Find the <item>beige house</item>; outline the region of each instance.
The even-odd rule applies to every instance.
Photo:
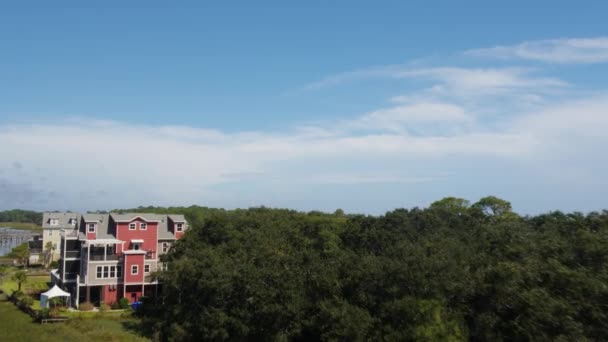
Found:
[[[53,256],[52,260],[59,260],[61,253],[60,249],[61,239],[60,233],[62,229],[69,230],[71,231],[77,228],[81,215],[77,213],[65,213],[45,212],[43,215],[42,230],[43,228],[43,244],[42,242],[43,254],[47,251],[47,246],[48,242],[51,242],[53,247],[52,250]]]

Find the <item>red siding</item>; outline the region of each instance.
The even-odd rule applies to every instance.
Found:
[[[114,285],[114,290],[113,288],[112,290],[110,285],[104,285],[103,288],[103,299],[105,304],[110,305],[111,305],[119,299],[119,289],[121,290],[122,286],[118,286]]]
[[[131,222],[136,224],[136,230],[129,230],[129,223],[116,223],[116,238],[125,242],[124,246],[125,250],[133,249],[132,248],[131,240],[136,239],[143,239],[144,241],[141,247],[141,250],[157,252],[157,237],[158,223],[154,222],[147,222],[147,229],[142,231],[140,228],[141,223],[146,223],[146,222],[140,219],[137,219]],[[121,253],[122,251],[120,245],[117,252]]]
[[[85,223],[85,227],[86,235],[87,240],[95,240],[96,238],[96,233],[98,228],[98,224],[95,224],[95,233],[89,233],[88,228],[88,223]]]
[[[177,224],[181,222],[177,222],[173,224],[173,229],[176,239],[177,240],[178,240],[183,236],[184,232],[184,231],[186,227],[185,223],[181,223],[182,225],[182,230],[180,233],[177,229]]]
[[[145,255],[141,254],[126,254],[125,257],[124,268],[123,273],[124,271],[124,279],[125,283],[143,283],[144,279],[144,267]],[[133,276],[131,273],[132,269],[132,265],[138,265],[138,274]]]
[[[137,301],[142,295],[142,291],[143,287],[140,285],[127,285],[126,287],[126,291],[125,298],[126,298],[131,302]]]

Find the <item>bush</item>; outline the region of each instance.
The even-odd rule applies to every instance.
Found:
[[[99,311],[102,312],[108,311],[110,308],[110,306],[108,305],[103,302],[102,302],[99,307]]]
[[[19,290],[14,290],[11,296],[16,300],[18,301],[19,300],[26,295],[21,291]]]
[[[111,304],[111,309],[116,310],[121,309],[119,301],[116,301]]]
[[[22,296],[19,300],[18,302],[20,307],[30,307],[34,302],[33,298],[29,296]]]
[[[59,263],[58,261],[54,261],[49,264],[49,268],[54,269],[59,268]]]
[[[118,301],[120,310],[121,309],[129,309],[130,305],[129,305],[130,303],[128,299],[123,297]]]
[[[39,320],[46,319],[50,317],[50,310],[47,308],[42,308],[38,313],[37,317]]]
[[[79,310],[82,311],[90,311],[94,309],[94,305],[92,303],[88,302],[85,302],[79,305]]]

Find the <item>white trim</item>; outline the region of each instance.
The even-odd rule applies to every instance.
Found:
[[[129,255],[134,254],[144,254],[148,253],[144,250],[140,249],[141,250],[127,250],[123,251],[123,254]]]
[[[183,232],[184,228],[184,226],[183,222],[174,223],[176,224],[176,232]]]
[[[135,222],[131,222],[130,224],[129,222],[129,227],[128,229],[133,231],[136,230],[136,224]],[[132,227],[134,228],[131,228]]]
[[[144,264],[144,273],[146,274],[150,274],[151,272],[151,265],[149,264]],[[147,272],[146,270],[147,268]]]
[[[131,275],[136,275],[140,274],[138,272],[139,267],[138,269],[138,265],[131,265]],[[135,269],[135,273],[134,271]]]
[[[137,219],[140,219],[146,222],[155,222],[157,223],[161,221],[156,220],[152,220],[146,219],[143,217],[138,215],[130,219],[122,220],[115,220],[115,222],[120,223],[131,222]]]
[[[95,223],[87,223],[87,234],[94,233],[96,233],[97,224]],[[91,224],[93,228],[93,231],[89,230],[91,229]]]
[[[147,230],[147,223],[143,222],[140,222],[140,226],[139,229],[142,230]]]
[[[131,239],[131,243],[142,243],[142,244],[144,243],[144,239]]]

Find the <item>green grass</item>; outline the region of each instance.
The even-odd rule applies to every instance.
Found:
[[[10,228],[24,230],[29,230],[33,231],[42,232],[42,227],[38,225],[31,223],[11,222],[0,222],[0,228]]]
[[[19,310],[11,303],[5,300],[5,296],[0,294],[0,322],[2,322],[1,336],[0,340],[7,341],[119,341],[148,341],[148,340],[127,329],[132,320],[103,318],[87,319],[74,319],[64,323],[59,323],[42,325],[34,322],[29,316]]]

